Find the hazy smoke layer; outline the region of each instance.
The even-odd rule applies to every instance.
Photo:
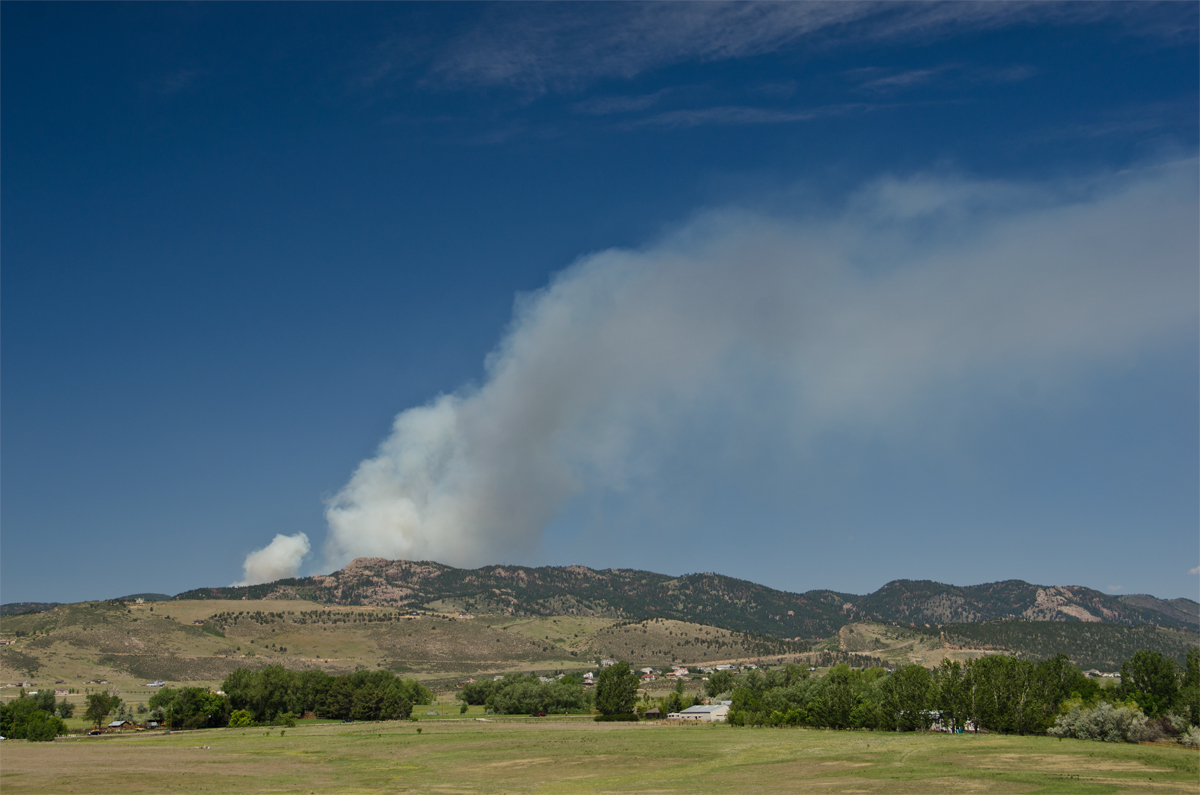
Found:
[[[295,575],[303,559],[310,550],[310,542],[305,533],[299,533],[293,536],[276,535],[269,545],[248,555],[244,561],[244,579],[234,585],[240,586],[264,583]]]
[[[436,560],[461,566],[516,559],[535,548],[545,527],[571,496],[583,490],[619,489],[631,479],[652,477],[657,459],[687,438],[690,418],[735,429],[749,416],[774,423],[785,442],[800,447],[823,429],[859,426],[878,429],[947,397],[986,405],[998,388],[1029,376],[1060,381],[1122,360],[1149,344],[1195,337],[1197,317],[1197,183],[1194,162],[1067,188],[922,178],[878,181],[833,210],[780,213],[709,212],[645,250],[611,250],[584,257],[539,292],[519,298],[511,328],[488,359],[483,385],[399,413],[391,435],[328,505],[327,563],[335,566],[361,555]]]

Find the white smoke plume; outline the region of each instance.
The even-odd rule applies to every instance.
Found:
[[[296,575],[303,559],[310,552],[310,543],[307,535],[302,532],[292,536],[277,534],[269,545],[249,554],[244,561],[244,578],[234,586],[252,585],[269,582]]]
[[[632,481],[654,477],[655,467],[701,420],[709,427],[769,422],[798,451],[828,428],[885,428],[941,398],[988,404],[1006,386],[1030,376],[1061,381],[1125,362],[1149,346],[1195,337],[1197,318],[1197,164],[1185,162],[1063,187],[924,177],[878,180],[836,208],[784,212],[710,211],[645,249],[604,251],[584,257],[535,293],[518,298],[511,327],[487,360],[483,383],[398,414],[392,433],[327,506],[326,563],[336,567],[357,556],[437,560],[462,567],[520,558],[536,549],[544,529],[572,496],[621,489]]]

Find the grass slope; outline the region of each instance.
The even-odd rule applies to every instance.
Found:
[[[639,622],[621,622],[595,633],[587,644],[589,656],[635,661],[639,664],[657,666],[802,654],[810,649],[810,645],[726,630],[721,628],[665,619],[653,619]]]
[[[897,664],[917,663],[932,668],[943,659],[963,661],[991,654],[1011,654],[1037,661],[1065,653],[1079,668],[1115,671],[1138,650],[1147,649],[1158,651],[1182,664],[1189,648],[1200,646],[1200,633],[1147,625],[1133,627],[1083,622],[1025,621],[1003,621],[980,624],[954,624],[936,628],[916,628],[866,622],[847,625],[839,631],[836,644],[824,644],[843,651],[874,655]]]
[[[92,679],[103,679],[142,700],[144,683],[158,678],[173,683],[217,684],[236,668],[256,669],[275,662],[297,670],[318,668],[333,674],[380,667],[427,680],[448,680],[483,673],[581,670],[600,658],[626,659],[638,665],[664,665],[677,662],[754,658],[803,652],[807,645],[684,622],[661,620],[633,623],[592,616],[466,616],[425,613],[415,617],[395,608],[321,606],[305,601],[205,601],[201,600],[137,605],[103,601],[65,605],[44,612],[3,618],[0,634],[14,643],[0,648],[0,681],[31,680],[37,688],[54,682],[85,690]]]

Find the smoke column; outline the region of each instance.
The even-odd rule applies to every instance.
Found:
[[[653,477],[662,452],[681,442],[691,416],[736,427],[749,414],[778,426],[780,435],[799,450],[824,428],[839,427],[888,428],[928,401],[954,391],[986,408],[996,385],[1032,375],[1060,381],[1124,361],[1145,347],[1195,334],[1197,318],[1197,182],[1194,161],[1081,183],[1047,186],[920,177],[876,180],[833,209],[778,212],[710,211],[641,250],[610,250],[586,256],[557,275],[544,289],[518,298],[510,328],[487,360],[483,383],[399,413],[391,434],[327,505],[326,564],[336,567],[359,555],[436,560],[458,566],[517,560],[536,549],[544,528],[573,496],[588,491],[619,490],[633,478]]]
[[[310,543],[306,534],[299,533],[293,536],[277,534],[269,545],[248,555],[245,560],[243,580],[233,585],[240,586],[271,582],[282,578],[294,576],[304,557],[310,552]]]

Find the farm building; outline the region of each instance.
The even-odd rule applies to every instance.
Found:
[[[677,713],[670,713],[667,719],[672,720],[704,722],[725,722],[729,709],[729,705],[719,704],[717,705],[700,705],[694,706]]]

